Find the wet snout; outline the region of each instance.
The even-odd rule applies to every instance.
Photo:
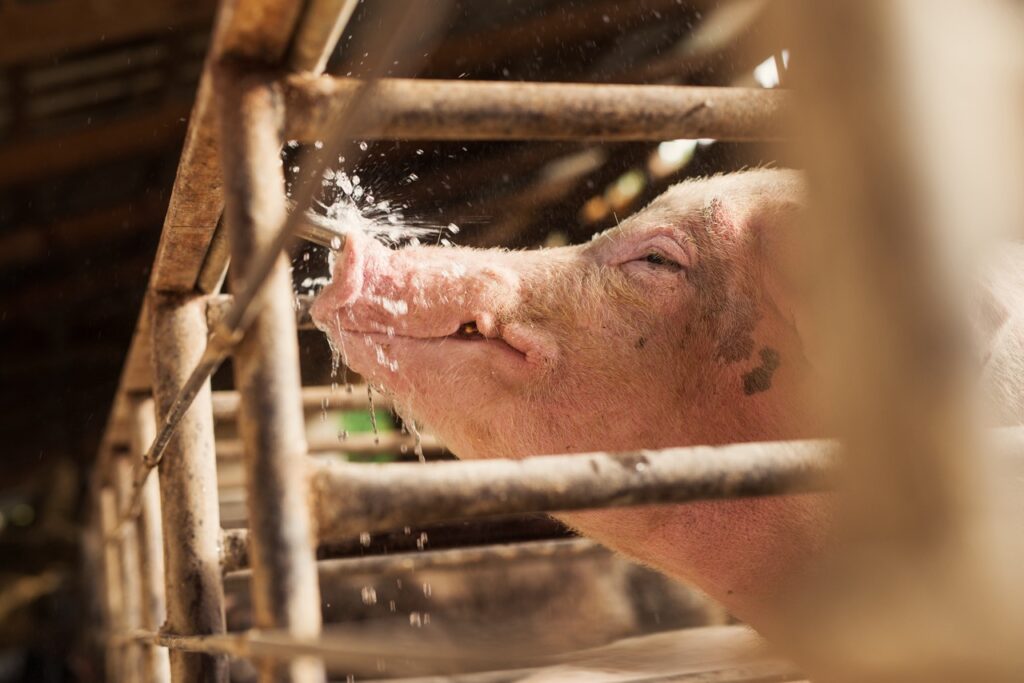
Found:
[[[338,256],[332,283],[326,287],[312,308],[312,317],[321,328],[334,331],[425,338],[456,336],[467,339],[500,336],[497,321],[514,307],[519,294],[520,278],[503,260],[502,252],[455,248],[415,247],[392,251],[366,235],[355,233],[348,236],[344,249]]]

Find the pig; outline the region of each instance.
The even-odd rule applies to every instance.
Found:
[[[311,314],[350,366],[392,397],[399,413],[429,426],[459,458],[519,458],[536,455],[823,437],[822,419],[811,403],[815,371],[802,332],[800,309],[784,269],[788,235],[805,203],[803,175],[793,170],[759,169],[683,182],[671,188],[633,216],[582,245],[526,251],[418,246],[393,250],[356,231],[349,235],[331,281],[314,303]],[[782,605],[787,588],[826,547],[833,500],[825,493],[566,513],[558,517],[582,533],[642,563],[696,586],[754,627],[768,628]],[[1013,308],[992,296],[989,339],[999,338]],[[1022,388],[1010,382],[1001,389],[1019,417]],[[1023,357],[1020,332],[1003,336],[1018,350],[999,357]],[[1018,280],[1005,294],[1020,301],[1024,287]]]

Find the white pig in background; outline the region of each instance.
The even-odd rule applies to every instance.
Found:
[[[685,182],[674,186],[634,216],[583,245],[528,251],[426,247],[391,250],[360,233],[350,233],[331,282],[315,303],[312,315],[353,369],[392,396],[401,413],[427,425],[460,458],[503,457],[825,437],[813,400],[816,374],[803,337],[801,309],[782,263],[804,199],[802,175],[790,170],[757,170]],[[695,585],[756,627],[770,626],[788,581],[795,580],[827,542],[831,498],[821,494],[566,513],[558,516],[581,532],[652,567]],[[1018,314],[1024,301],[1024,253],[1017,249],[1006,256],[1009,264],[982,287],[985,368],[1007,421],[1019,422],[1024,412],[1024,330]]]

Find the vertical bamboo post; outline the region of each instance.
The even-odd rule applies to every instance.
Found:
[[[141,497],[140,516],[136,526],[137,538],[137,557],[140,582],[140,627],[148,631],[159,631],[166,617],[164,585],[163,531],[161,525],[161,513],[158,472],[152,472],[144,485]],[[131,455],[133,459],[140,459],[156,436],[155,405],[150,395],[134,394],[129,399],[131,442]],[[167,649],[150,644],[143,644],[141,654],[142,660],[143,680],[149,683],[168,683],[171,675]]]
[[[320,601],[309,500],[305,434],[291,275],[286,255],[282,253],[265,283],[256,316],[234,354],[235,381],[240,395],[238,425],[244,448],[253,573],[252,592],[255,627],[282,629],[298,637],[316,637],[321,629]],[[230,275],[232,287],[240,292],[256,257],[267,249],[287,216],[280,151],[283,116],[280,94],[259,78],[223,66],[217,71],[221,100],[221,133],[226,202],[225,216],[233,265]],[[260,662],[260,681],[323,681],[325,673],[321,661],[300,660],[289,663]]]
[[[222,633],[225,627],[222,581],[219,566],[218,545],[220,529],[217,495],[213,424],[210,389],[208,380],[184,416],[159,465],[159,485],[164,546],[167,621],[165,630],[171,634],[190,635]],[[151,310],[152,352],[154,387],[158,418],[163,420],[181,387],[202,356],[207,336],[205,312],[206,301],[199,297],[154,293]],[[228,673],[226,657],[175,651],[170,654],[171,679],[176,682],[227,682]]]
[[[826,379],[837,428],[846,441],[846,484],[839,517],[843,541],[824,583],[808,593],[804,610],[792,609],[793,626],[812,676],[834,681],[898,681],[1021,680],[1020,640],[1019,581],[1003,583],[999,547],[983,502],[993,491],[982,486],[984,469],[969,398],[986,348],[973,358],[968,300],[977,292],[976,262],[1003,217],[1014,214],[1020,193],[1005,180],[1023,176],[1009,170],[1019,162],[1020,94],[1003,81],[1015,59],[1004,34],[1013,21],[995,11],[1001,2],[878,0],[797,3],[788,11],[797,85],[803,97],[799,125],[813,195],[807,244],[820,239],[810,257],[819,277],[803,290],[816,295],[822,359],[819,370]],[[969,59],[948,49],[951,35],[971,47]]]
[[[141,626],[141,582],[138,549],[138,520],[131,520],[118,531],[117,542],[120,571],[122,600],[121,609],[121,630],[126,633],[136,630]],[[112,463],[113,467],[114,489],[116,493],[117,509],[124,510],[128,508],[132,496],[133,478],[132,460],[128,454],[122,452],[115,455]],[[122,645],[120,656],[122,676],[126,681],[141,681],[141,645],[133,642],[127,642]]]
[[[98,503],[103,553],[106,635],[105,658],[106,680],[115,682],[123,680],[120,664],[120,650],[116,638],[122,634],[122,617],[123,601],[120,559],[118,555],[118,544],[114,542],[118,521],[116,494],[111,486],[104,486],[100,491]]]

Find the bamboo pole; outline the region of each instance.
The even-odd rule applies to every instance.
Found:
[[[104,542],[103,549],[105,627],[106,635],[105,659],[106,679],[115,682],[124,680],[119,646],[116,637],[122,635],[123,594],[121,588],[121,565],[118,553],[118,545],[113,542]],[[112,487],[106,485],[100,489],[97,502],[99,523],[104,540],[114,536],[117,526],[117,509],[116,494]]]
[[[319,579],[329,585],[332,580],[357,574],[366,574],[378,577],[404,573],[446,568],[462,568],[498,565],[525,560],[560,560],[585,556],[606,554],[611,552],[593,541],[578,538],[507,544],[491,545],[430,551],[332,559],[319,561],[317,567]],[[251,575],[251,569],[241,569],[232,574],[236,577],[246,577]]]
[[[181,414],[176,432],[167,443],[167,457],[159,464],[159,484],[162,525],[164,532],[165,584],[167,614],[166,631],[184,636],[222,633],[225,627],[222,584],[219,569],[218,545],[220,529],[216,482],[213,423],[208,379],[200,384],[190,408]],[[203,352],[206,342],[205,301],[201,298],[153,294],[151,315],[154,391],[158,417],[164,420]],[[171,679],[177,683],[198,681],[226,683],[228,675],[226,658],[175,652],[170,655]]]
[[[139,549],[138,545],[139,523],[137,519],[121,530],[117,542],[117,549],[120,565],[121,597],[121,612],[120,627],[122,631],[131,631],[142,628],[141,604],[142,600]],[[113,481],[118,508],[122,508],[131,496],[132,486],[132,463],[130,455],[122,453],[113,457]],[[120,651],[120,670],[122,678],[126,681],[142,681],[142,650],[138,643],[129,643]]]
[[[140,515],[136,524],[140,587],[140,628],[155,631],[161,627],[166,617],[165,581],[159,484],[157,475],[146,482],[142,489]],[[133,459],[141,459],[156,433],[155,404],[150,395],[133,394],[130,398],[131,439],[130,452]],[[149,683],[168,683],[170,679],[170,667],[167,650],[150,644],[143,644],[142,659],[143,679]]]
[[[397,453],[412,453],[417,446],[416,437],[398,432],[385,432],[374,435],[370,433],[353,434],[341,441],[334,437],[313,439],[307,442],[307,450],[309,454],[344,454],[362,456]],[[217,442],[217,457],[219,461],[236,460],[244,456],[245,443],[235,440]],[[434,436],[422,435],[417,443],[425,454],[438,455],[444,452],[444,448]]]
[[[814,276],[799,286],[810,295],[821,358],[822,400],[849,449],[833,561],[816,573],[823,581],[797,587],[800,599],[787,600],[794,640],[815,677],[835,681],[1020,681],[1024,675],[1022,595],[1019,577],[1005,570],[1019,561],[1019,526],[1001,538],[1000,521],[990,508],[1000,484],[984,456],[991,445],[978,434],[972,400],[988,353],[1006,353],[999,343],[971,316],[986,304],[979,266],[1004,225],[1021,225],[1024,136],[1021,131],[1019,7],[1010,2],[954,0],[938,3],[878,0],[797,3],[785,17],[792,23],[793,85],[801,91],[800,142],[812,192],[804,239]],[[952,35],[970,48],[969,57],[947,49]],[[983,387],[1000,403],[1010,400],[994,383]]]
[[[465,462],[364,465],[332,463],[318,466],[313,476],[312,492],[321,540],[344,538],[406,526],[498,514],[560,511],[661,503],[671,503],[812,491],[824,489],[837,445],[831,442],[797,441],[615,453],[598,453],[532,457],[517,461],[500,459]]]
[[[238,426],[244,449],[253,574],[252,589],[255,626],[264,629],[279,629],[297,638],[317,638],[321,629],[320,601],[305,471],[305,427],[301,401],[298,350],[289,263],[285,254],[278,251],[273,268],[265,275],[258,311],[233,353],[235,382],[239,390]],[[279,161],[281,112],[275,92],[262,79],[225,66],[216,73],[221,95],[221,136],[226,199],[225,218],[234,266],[229,273],[233,289],[240,291],[251,277],[260,256],[268,251],[287,214],[283,172]],[[298,659],[284,665],[272,660],[258,661],[261,682],[294,681],[309,683],[326,680],[322,664],[314,659]]]
[[[301,399],[304,410],[309,411],[327,410],[334,411],[344,411],[367,410],[371,407],[366,385],[360,384],[351,386],[351,391],[344,387],[318,386],[304,386],[301,391]],[[214,391],[212,396],[214,419],[219,420],[234,419],[238,410],[240,399],[237,391]],[[391,410],[391,403],[385,396],[374,396],[373,407],[381,411]]]
[[[368,104],[369,113],[351,133],[362,139],[475,140],[664,140],[680,138],[711,138],[730,141],[769,140],[781,139],[791,95],[781,91],[747,88],[614,85],[448,81],[409,79],[382,79],[375,84],[374,98]],[[289,75],[282,82],[287,103],[286,137],[305,142],[320,141],[333,126],[339,108],[364,86],[361,80],[326,76]]]

